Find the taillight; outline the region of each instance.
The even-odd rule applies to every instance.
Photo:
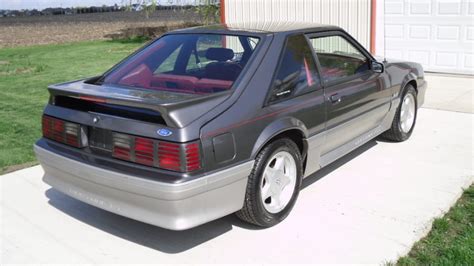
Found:
[[[131,160],[132,141],[132,137],[128,135],[115,133],[117,134],[113,134],[113,157],[114,157],[125,160]]]
[[[182,144],[174,143],[129,135],[113,132],[113,157],[124,160],[140,164],[174,171],[185,172],[190,172],[198,170],[201,168],[199,145],[197,142]]]
[[[165,141],[160,141],[158,144],[158,150],[157,154],[159,161],[159,167],[162,168],[171,170],[180,171],[182,168],[181,161],[181,145],[173,143],[163,142]]]
[[[186,167],[186,170],[190,172],[193,171],[200,169],[200,156],[199,145],[196,143],[185,144]]]
[[[81,128],[79,124],[69,122],[65,121],[55,118],[49,116],[43,115],[42,120],[42,131],[44,137],[50,139],[72,146],[77,147],[82,147],[81,138]]]
[[[135,161],[138,163],[146,165],[153,166],[154,162],[154,144],[153,140],[139,137],[135,137]]]

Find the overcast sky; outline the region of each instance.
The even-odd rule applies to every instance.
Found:
[[[50,7],[65,7],[92,6],[112,5],[116,4],[121,5],[125,3],[130,3],[130,0],[0,0],[0,9],[10,9],[14,10],[23,9],[39,9],[39,10]],[[175,2],[176,3],[195,2],[192,0],[158,0],[159,3],[163,5],[169,3]],[[132,3],[136,3],[138,0],[132,0]]]
[[[95,6],[108,5],[121,4],[123,0],[0,0],[0,9],[42,9],[50,7],[66,7],[89,6]]]

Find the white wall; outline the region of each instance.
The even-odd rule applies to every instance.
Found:
[[[334,25],[340,26],[348,32],[355,38],[365,47],[369,50],[370,40],[370,15],[371,5],[370,0],[225,0],[225,17],[226,23],[242,22],[281,21],[300,21]]]
[[[377,0],[376,11],[376,25],[375,36],[376,40],[375,45],[375,54],[376,56],[385,57],[385,48],[384,50],[385,40],[384,36],[385,32],[385,28],[384,25],[385,25],[384,4],[385,0]]]

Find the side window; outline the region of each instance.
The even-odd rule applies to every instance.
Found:
[[[273,83],[270,101],[275,101],[300,95],[316,89],[319,87],[320,83],[311,49],[308,44],[304,35],[296,35],[288,38],[282,54],[282,58],[277,69],[277,73]]]
[[[186,71],[194,71],[200,69],[212,61],[206,57],[206,53],[209,48],[222,48],[223,44],[222,38],[225,38],[225,36],[215,35],[207,35],[196,40],[196,48],[192,48],[192,53],[187,64]]]
[[[199,68],[201,68],[210,63],[217,60],[212,60],[207,57],[206,54],[209,48],[221,48],[232,49],[234,56],[231,60],[236,61],[240,61],[242,57],[245,52],[245,49],[242,45],[241,41],[247,42],[249,46],[248,53],[251,53],[255,48],[258,42],[257,38],[250,37],[240,38],[236,36],[207,35],[207,36],[198,38],[196,41],[196,48],[193,48],[192,53],[189,59],[186,70],[192,70]]]
[[[182,45],[181,45],[173,51],[160,65],[155,71],[155,73],[170,73],[174,71],[175,63],[179,53],[181,51]]]
[[[325,37],[311,38],[311,44],[316,53],[320,63],[321,69],[321,74],[324,81],[326,82],[338,80],[369,70],[369,61],[361,52],[342,36],[329,36]]]

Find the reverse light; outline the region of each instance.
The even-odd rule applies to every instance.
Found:
[[[131,153],[132,155],[131,149],[132,151],[132,137],[128,135],[116,133],[114,134],[113,135],[113,157],[114,157],[125,160],[132,160]]]

